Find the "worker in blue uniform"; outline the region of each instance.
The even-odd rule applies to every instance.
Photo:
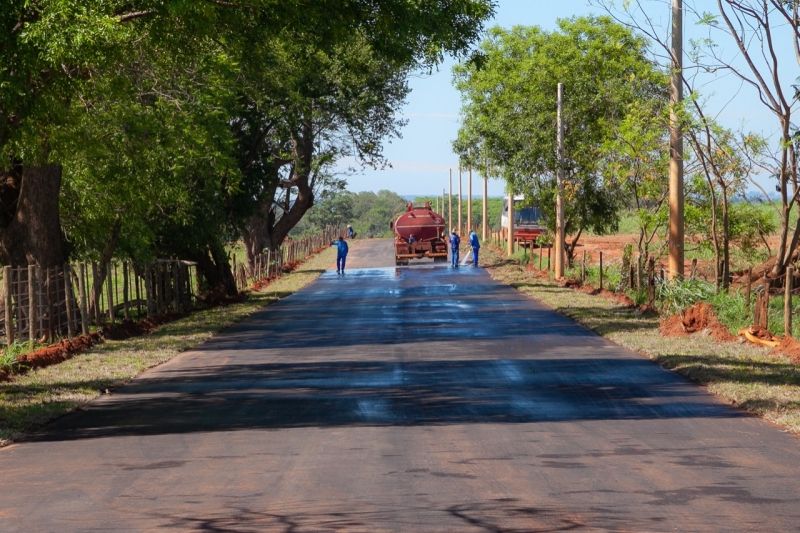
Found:
[[[472,230],[469,236],[469,243],[472,248],[473,262],[473,267],[478,267],[478,259],[479,255],[480,243],[476,231]]]
[[[337,274],[344,274],[345,269],[346,257],[349,251],[347,243],[344,238],[340,236],[337,241],[334,241],[330,244],[337,246]]]
[[[459,261],[459,253],[460,239],[456,231],[452,230],[450,237],[451,261],[452,268],[457,268]]]

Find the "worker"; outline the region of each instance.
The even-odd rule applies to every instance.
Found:
[[[347,225],[347,229],[348,237],[349,238],[351,239],[355,237],[355,232],[352,226],[351,225]]]
[[[479,254],[480,244],[478,237],[475,231],[471,230],[469,237],[469,243],[472,248],[473,264],[474,267],[478,267],[478,258]]]
[[[460,239],[456,231],[457,230],[452,230],[450,238],[451,260],[451,264],[453,268],[458,268],[459,258],[459,253]]]
[[[345,269],[346,257],[348,253],[348,247],[347,243],[344,238],[340,236],[337,241],[334,241],[330,244],[337,246],[337,274],[344,274]]]

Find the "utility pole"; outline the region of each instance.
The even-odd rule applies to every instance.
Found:
[[[556,177],[557,183],[556,206],[556,225],[554,274],[556,279],[562,279],[564,276],[564,241],[565,237],[564,232],[563,195],[563,170],[564,166],[563,139],[562,105],[563,95],[563,84],[558,82],[557,89],[557,168]]]
[[[452,169],[449,169],[449,183],[448,206],[448,232],[451,231],[453,227],[452,222],[452,194],[453,186],[452,173]]]
[[[462,226],[462,199],[463,195],[462,190],[462,170],[459,164],[458,178],[459,176],[458,197],[458,210],[457,217],[458,229],[458,233],[460,236],[463,235]]]
[[[472,228],[473,219],[472,216],[472,164],[470,163],[468,170],[468,190],[467,213],[467,222],[465,230],[465,233],[469,233]]]
[[[483,194],[482,217],[482,241],[486,241],[488,236],[488,171],[488,159],[484,162],[486,163],[484,172],[483,181]]]
[[[508,207],[507,211],[508,215],[507,247],[507,255],[509,256],[513,255],[514,251],[514,215],[513,192],[509,191],[508,196]]]
[[[668,238],[669,254],[669,275],[671,279],[678,279],[684,276],[684,212],[683,141],[681,127],[677,111],[682,99],[682,0],[672,0],[672,34],[671,53],[672,57],[670,95],[670,165],[669,188],[669,234]]]

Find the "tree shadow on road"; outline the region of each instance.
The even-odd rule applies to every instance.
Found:
[[[584,420],[622,420],[737,417],[743,414],[713,401],[706,393],[676,375],[665,373],[646,360],[632,359],[560,359],[509,360],[505,359],[409,361],[338,361],[309,363],[208,365],[202,368],[164,370],[155,377],[137,380],[78,413],[58,420],[36,436],[35,440],[66,440],[112,436],[305,427],[442,425],[446,424],[558,422]]]

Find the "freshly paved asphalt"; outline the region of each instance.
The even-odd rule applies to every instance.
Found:
[[[343,278],[328,270],[316,283],[211,340],[50,426],[33,440],[0,450],[0,531],[175,530],[242,531],[554,531],[583,529],[625,531],[790,531],[800,526],[800,454],[797,438],[716,401],[702,389],[496,283],[480,269],[416,268],[351,269]],[[384,242],[354,242],[350,266],[358,266],[388,253]]]

